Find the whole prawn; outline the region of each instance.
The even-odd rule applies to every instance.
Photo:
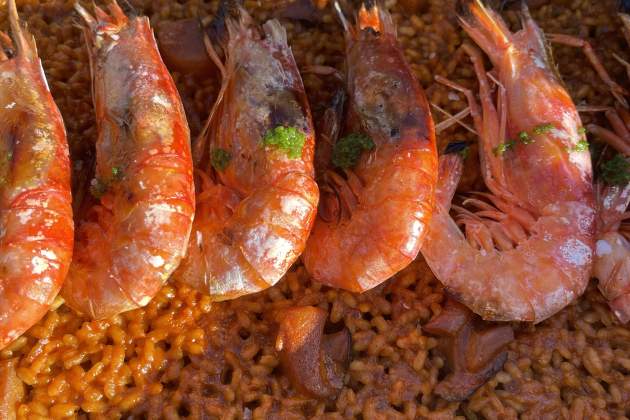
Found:
[[[86,22],[85,34],[90,54],[98,135],[96,143],[96,177],[92,184],[92,192],[100,200],[89,208],[78,226],[74,257],[62,295],[68,305],[83,314],[96,318],[110,317],[118,313],[146,305],[176,269],[185,253],[195,209],[193,174],[189,132],[182,105],[173,81],[160,57],[148,19],[144,17],[129,19],[113,0],[109,7],[110,14],[95,6],[95,18],[77,3],[76,9]]]
[[[608,301],[611,308],[621,322],[626,323],[630,321],[630,230],[624,220],[630,218],[630,214],[627,210],[630,203],[630,182],[623,185],[606,185],[602,183],[597,183],[598,211],[598,234],[596,243],[593,270],[593,276],[599,280],[599,289]],[[630,164],[626,156],[626,161]]]
[[[582,48],[587,58],[618,102],[615,107],[604,108],[606,117],[610,124],[611,130],[595,124],[588,124],[588,131],[618,152],[614,157],[599,166],[599,178],[596,184],[596,195],[598,208],[597,235],[592,273],[599,281],[599,289],[608,301],[611,308],[621,322],[626,323],[630,321],[630,229],[626,220],[630,219],[628,208],[630,201],[630,114],[625,96],[629,92],[612,79],[588,42],[572,36],[561,34],[552,34],[548,38],[553,42]],[[621,12],[619,15],[626,40],[630,43],[630,16]],[[616,55],[614,56],[623,64],[630,76],[630,64]]]
[[[374,287],[386,280],[413,261],[419,252],[434,205],[434,192],[437,179],[437,158],[433,120],[423,91],[405,59],[396,38],[396,31],[390,15],[375,3],[365,1],[359,10],[356,27],[349,26],[338,4],[334,3],[346,30],[346,58],[347,64],[346,85],[348,104],[345,131],[348,137],[336,139],[336,125],[328,124],[333,129],[321,146],[333,150],[318,150],[318,162],[327,160],[318,171],[323,194],[320,211],[303,257],[307,270],[316,280],[332,286],[360,292]],[[349,137],[363,138],[363,146],[367,149],[351,167],[335,157]]]
[[[224,300],[259,291],[275,284],[286,272],[302,252],[314,220],[319,196],[313,168],[314,133],[311,115],[301,78],[287,41],[285,29],[275,20],[270,20],[260,28],[256,26],[245,10],[231,1],[224,1],[219,16],[224,17],[227,37],[224,41],[225,65],[221,63],[208,39],[208,48],[223,76],[221,89],[208,121],[207,128],[194,146],[194,158],[200,163],[198,205],[187,256],[173,278],[209,294],[216,300]]]
[[[61,116],[48,88],[33,38],[19,21],[15,1],[8,1],[12,40],[0,31],[0,350],[24,332],[44,316],[60,289],[69,267],[72,256],[74,226],[71,203],[70,166],[65,130]]]
[[[457,221],[465,226],[465,237],[449,214],[450,203],[461,172],[461,157],[447,154],[440,162],[440,177],[436,208],[422,252],[435,275],[456,298],[487,320],[515,320],[541,322],[569,304],[584,291],[590,277],[595,233],[595,214],[590,156],[577,111],[550,62],[542,33],[523,5],[523,29],[512,34],[497,14],[485,8],[479,0],[459,0],[457,9],[459,21],[468,34],[486,53],[494,65],[498,88],[498,103],[496,108],[490,90],[490,85],[479,50],[469,45],[464,46],[474,65],[480,88],[481,111],[471,92],[451,82],[442,81],[466,93],[479,137],[482,174],[490,193],[482,193],[464,202],[479,208],[477,213],[459,207]]]

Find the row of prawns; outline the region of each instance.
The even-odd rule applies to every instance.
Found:
[[[62,119],[48,88],[33,38],[19,21],[15,0],[8,2],[12,38],[0,32],[0,272],[0,349],[40,320],[59,293],[70,307],[91,317],[105,317],[147,304],[179,264],[185,253],[195,209],[194,185],[188,126],[174,83],[161,61],[147,18],[128,19],[114,2],[110,8],[111,16],[97,8],[95,18],[77,4],[77,9],[86,22],[85,35],[88,44],[93,81],[93,95],[98,123],[96,174],[91,186],[96,198],[82,201],[78,215],[73,215],[68,144]]]
[[[479,137],[482,172],[488,190],[465,201],[478,211],[455,207],[455,222],[449,213],[462,165],[459,155],[444,155],[438,163],[434,126],[425,95],[403,55],[390,15],[373,1],[363,2],[354,25],[348,22],[337,1],[333,3],[346,31],[346,81],[318,128],[318,141],[301,77],[281,25],[273,19],[259,28],[237,2],[223,1],[220,15],[225,29],[216,47],[207,39],[208,53],[219,69],[223,82],[203,133],[191,145],[188,126],[177,90],[161,59],[147,17],[128,18],[114,1],[107,12],[95,6],[94,16],[78,4],[89,52],[98,129],[95,176],[90,187],[92,193],[76,205],[73,219],[68,150],[63,123],[46,84],[32,37],[19,22],[14,0],[9,1],[12,37],[0,35],[0,213],[0,349],[40,319],[58,294],[75,311],[94,318],[106,318],[147,304],[169,277],[192,286],[220,301],[259,291],[275,284],[301,255],[308,273],[323,284],[359,292],[375,287],[411,263],[420,251],[450,293],[486,319],[541,321],[565,307],[584,291],[592,270],[596,236],[597,207],[594,196],[591,162],[577,111],[550,63],[542,33],[524,9],[523,30],[512,35],[499,17],[476,0],[461,0],[457,11],[461,24],[496,66],[490,77],[497,86],[497,104],[479,49],[465,45],[479,79],[481,108],[471,91],[446,80],[442,81],[466,93]],[[606,276],[621,293],[609,297],[620,319],[627,320],[628,274],[614,267]],[[609,216],[601,235],[618,229],[622,218]],[[628,187],[613,189],[617,201],[628,198]],[[628,248],[619,261],[627,266]]]

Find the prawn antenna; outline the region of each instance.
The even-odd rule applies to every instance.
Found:
[[[92,27],[96,25],[96,21],[95,19],[89,11],[79,3],[77,1],[74,6],[74,8],[77,12],[90,27]]]
[[[511,32],[497,13],[489,8],[486,8],[481,0],[457,0],[455,9],[457,17],[461,25],[476,43],[489,54],[491,59],[498,59],[500,52],[511,44]]]
[[[525,27],[526,23],[532,21],[532,19],[530,11],[526,1],[525,0],[521,0],[520,5],[520,15],[522,23],[522,26]]]
[[[127,15],[132,16],[137,16],[141,15],[138,12],[137,8],[128,0],[122,0],[123,5],[124,3],[125,8],[127,11]],[[117,3],[115,2],[117,1],[113,0],[113,3]]]
[[[17,54],[21,53],[32,57],[36,55],[34,40],[33,40],[31,36],[30,43],[27,37],[28,34],[23,27],[20,21],[17,10],[16,1],[14,0],[8,0],[8,6],[9,18],[11,30],[11,34],[14,40]]]
[[[471,10],[472,3],[477,3],[477,0],[457,0],[455,4],[455,8],[456,14],[460,19],[465,18],[470,18],[474,16]],[[483,5],[480,6],[483,7]]]
[[[349,32],[350,30],[350,24],[347,19],[338,0],[334,0],[333,2],[333,6],[338,17],[344,29],[344,31]]]

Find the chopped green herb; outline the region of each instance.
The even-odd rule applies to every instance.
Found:
[[[589,144],[587,140],[580,140],[570,151],[577,152],[589,151]]]
[[[620,154],[619,153],[605,163],[601,165],[601,176],[604,181],[605,182],[610,185],[624,185],[630,182],[630,163],[627,158]]]
[[[371,138],[362,134],[353,133],[338,140],[333,147],[332,158],[332,163],[337,167],[344,169],[352,167],[356,165],[363,151],[372,150],[376,146]]]
[[[112,178],[116,180],[118,180],[122,178],[122,171],[121,169],[117,167],[113,167],[112,170]]]
[[[546,133],[555,128],[553,124],[551,123],[545,123],[547,124],[542,124],[537,126],[533,129],[533,133],[536,135],[541,135]]]
[[[285,152],[290,159],[296,159],[301,157],[304,144],[307,136],[297,128],[293,127],[279,126],[267,131],[263,137],[263,145],[276,148]]]
[[[211,164],[214,169],[218,171],[224,171],[227,167],[232,157],[230,153],[227,150],[219,148],[214,148],[211,152]]]
[[[582,127],[581,127],[578,129],[578,133],[582,135],[586,134],[587,130],[586,132],[586,128]]]
[[[466,160],[468,158],[470,151],[470,147],[468,146],[466,146],[457,153],[461,156],[463,160]]]
[[[97,178],[94,178],[91,182],[90,188],[90,192],[93,197],[99,199],[107,192],[108,186],[106,183]]]
[[[511,140],[508,141],[500,144],[494,148],[493,147],[493,152],[496,156],[500,156],[504,153],[514,147],[515,142]]]
[[[529,134],[525,131],[521,131],[518,136],[519,136],[520,141],[524,144],[529,144],[534,142],[535,140],[529,136]]]

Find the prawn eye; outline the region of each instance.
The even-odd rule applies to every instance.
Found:
[[[461,156],[462,160],[466,160],[470,153],[470,147],[468,143],[464,141],[457,141],[448,144],[443,154],[456,153]]]
[[[274,148],[285,152],[287,157],[291,159],[296,159],[301,157],[306,137],[305,133],[294,127],[278,126],[269,130],[264,134],[262,142],[264,146]]]
[[[211,151],[211,164],[214,169],[218,171],[224,171],[227,167],[232,157],[229,151],[220,148],[216,148]]]
[[[363,151],[373,150],[376,147],[374,141],[369,137],[363,134],[353,133],[336,142],[333,148],[332,157],[332,162],[334,166],[343,169],[347,169],[356,165]]]

